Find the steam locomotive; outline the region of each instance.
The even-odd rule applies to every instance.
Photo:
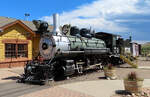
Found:
[[[81,73],[91,66],[96,66],[100,69],[101,64],[104,65],[112,61],[108,61],[112,58],[112,55],[116,55],[120,53],[119,52],[117,48],[116,42],[113,44],[103,40],[102,39],[104,38],[97,34],[91,33],[85,29],[83,29],[79,30],[79,29],[75,27],[71,27],[70,32],[71,33],[65,33],[67,32],[60,31],[59,27],[58,14],[54,14],[53,17],[53,23],[54,23],[53,27],[54,27],[52,32],[48,31],[48,24],[49,23],[38,20],[33,21],[33,22],[36,26],[38,28],[38,32],[42,34],[39,46],[40,55],[42,58],[42,60],[33,60],[27,63],[24,69],[23,81],[30,81],[34,82],[35,81],[42,82],[55,79],[55,77],[60,76],[64,76],[66,77],[72,75],[76,73]],[[112,38],[108,37],[109,41],[115,40],[114,38],[118,37],[116,36],[111,36]],[[112,45],[112,47],[109,46]]]

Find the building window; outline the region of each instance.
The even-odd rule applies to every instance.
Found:
[[[28,57],[28,49],[27,44],[16,44],[6,43],[5,46],[5,57],[8,58],[17,58]]]
[[[16,58],[16,44],[5,44],[5,57],[8,58]]]
[[[18,44],[17,48],[18,46],[18,55],[17,53],[18,56],[16,57],[27,57],[28,53],[27,46],[27,44]]]

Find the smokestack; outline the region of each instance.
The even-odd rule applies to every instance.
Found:
[[[56,35],[62,35],[62,34],[59,28],[60,27],[59,20],[59,15],[57,14],[53,14],[53,28],[54,26],[53,30],[53,34]]]

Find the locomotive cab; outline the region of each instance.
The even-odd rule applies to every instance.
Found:
[[[95,34],[95,37],[99,39],[103,39],[101,40],[105,41],[107,49],[108,48],[110,48],[111,55],[112,54],[119,54],[119,50],[118,41],[118,37],[121,37],[118,35],[113,34],[109,33],[103,32],[99,32]]]

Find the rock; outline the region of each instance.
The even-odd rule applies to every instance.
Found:
[[[66,77],[67,80],[71,79],[69,78],[71,77]]]
[[[131,95],[127,95],[126,97],[131,97]]]
[[[141,94],[143,97],[145,93],[143,92]]]
[[[134,97],[141,97],[141,93],[134,94],[137,95]]]
[[[132,92],[132,97],[136,97],[137,96],[133,93]]]
[[[109,79],[113,80],[116,80],[117,78],[117,76],[112,77]]]
[[[108,77],[105,78],[108,80],[110,80],[110,78]]]

